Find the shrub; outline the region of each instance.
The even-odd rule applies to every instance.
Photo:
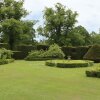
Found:
[[[96,62],[100,62],[100,45],[95,45],[93,46],[92,46],[84,56],[83,58],[87,60],[92,60]]]
[[[1,48],[3,49],[0,49],[0,59],[11,59],[12,54],[13,54],[11,50],[6,50],[5,48]]]
[[[33,51],[29,52],[29,55],[24,59],[28,60],[32,60],[40,58],[44,58],[44,54],[43,56],[44,52],[45,51],[41,50],[39,51]]]
[[[50,58],[57,58],[62,59],[66,56],[65,55],[61,49],[57,44],[54,44],[50,46],[48,51],[46,52],[47,54]]]
[[[98,67],[97,67],[93,69],[87,70],[86,72],[86,76],[89,77],[95,77],[100,78],[100,66]]]
[[[0,65],[7,64],[15,61],[13,60],[15,59],[0,59]]]
[[[24,59],[29,60],[37,60],[35,59],[39,60],[41,59],[41,60],[45,59],[43,60],[54,59],[60,59],[64,58],[65,55],[64,54],[61,50],[59,46],[55,44],[53,45],[52,45],[48,48],[50,49],[46,51],[42,50],[38,51],[33,51],[29,52],[29,55]]]
[[[62,68],[69,68],[82,67],[86,67],[91,66],[95,63],[93,61],[89,61],[77,60],[69,60],[71,61],[65,60],[48,60],[48,62],[47,60],[45,64],[49,66],[54,66]]]

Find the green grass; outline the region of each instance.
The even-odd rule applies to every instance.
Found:
[[[100,79],[98,78],[90,78],[86,77],[85,72],[88,68],[72,68],[74,69],[67,68],[69,69],[58,68],[45,66],[45,62],[41,61],[14,61],[16,62],[5,65],[0,65],[0,100],[100,100]],[[95,66],[97,66],[96,64]]]

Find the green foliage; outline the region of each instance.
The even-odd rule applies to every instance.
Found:
[[[39,33],[48,38],[49,43],[53,44],[54,43],[55,43],[61,46],[62,45],[64,45],[64,41],[62,40],[66,40],[67,35],[71,30],[71,28],[72,30],[74,26],[77,21],[76,18],[78,14],[76,13],[78,12],[74,12],[70,9],[66,9],[66,7],[59,3],[56,4],[54,9],[52,8],[48,8],[46,7],[44,11],[44,21],[45,19],[44,23],[44,27],[43,28],[41,27],[38,28]]]
[[[91,43],[91,37],[88,31],[82,26],[78,26],[74,28],[73,28],[69,34],[68,35],[69,39],[70,37],[70,44],[73,46],[81,46],[90,45]]]
[[[33,51],[29,52],[29,55],[25,58],[29,60],[34,60],[34,58],[43,58],[44,57],[43,53],[44,55],[44,51],[42,50],[38,51]]]
[[[12,54],[13,54],[11,50],[7,50],[3,48],[1,49],[0,50],[0,59],[11,59]]]
[[[21,19],[27,15],[28,13],[23,7],[24,1],[22,0],[18,1],[14,0],[4,0],[4,1],[2,4],[0,1],[0,36],[3,42],[4,42],[8,43],[11,50],[13,50],[14,49],[16,44],[32,44],[33,41],[34,43],[34,39],[33,39],[35,36],[35,29],[33,27],[36,23],[36,21],[22,21]]]
[[[45,64],[48,66],[54,66],[62,68],[69,68],[82,67],[88,67],[93,65],[94,63],[95,62],[91,61],[86,60],[88,61],[80,60],[48,60],[48,62],[47,60]]]
[[[29,21],[21,21],[11,18],[12,19],[8,19],[2,22],[1,24],[2,28],[1,27],[2,33],[3,31],[2,37],[10,46],[10,48],[11,50],[15,48],[15,45],[20,44],[26,44],[34,42],[33,38],[35,37],[35,33],[34,35],[35,30],[33,29],[33,25],[36,23]]]
[[[97,67],[93,68],[90,69],[86,71],[86,76],[89,77],[96,77],[100,78],[100,63]]]
[[[0,48],[2,48],[9,49],[9,45],[6,43],[0,43]]]
[[[100,33],[97,33],[93,32],[89,35],[91,35],[91,40],[93,45],[98,44],[99,46],[100,42]]]
[[[84,56],[83,58],[88,60],[92,60],[96,62],[100,62],[100,45],[95,45],[93,46],[92,46]]]
[[[14,46],[14,45],[17,41],[19,38],[19,34],[21,34],[23,32],[22,27],[22,23],[19,21],[15,19],[11,18],[12,19],[8,19],[4,21],[1,23],[2,29],[4,40],[6,40],[6,41],[10,46],[11,51],[12,50]]]
[[[0,59],[0,65],[7,64],[15,61],[13,60],[15,59]]]
[[[48,59],[58,59],[56,58],[61,59],[63,59],[65,55],[64,54],[61,50],[59,46],[55,44],[53,45],[51,45],[47,51],[42,50],[38,51],[33,51],[29,52],[29,54],[26,58],[26,60],[33,60],[38,58],[45,59],[43,60]]]
[[[19,60],[20,59],[24,59],[28,54],[28,52],[23,51],[25,52],[19,51],[13,51],[12,59],[13,58]]]
[[[3,4],[1,1],[0,4],[0,22],[4,21],[6,19],[15,18],[13,19],[19,20],[23,17],[27,15],[28,13],[23,7],[24,1],[22,0],[18,1],[14,0],[4,0]]]
[[[71,59],[79,59],[77,60],[82,59],[83,59],[83,57],[87,52],[91,46],[81,46],[77,47],[73,46],[64,46],[61,48],[65,55],[66,60],[68,57],[69,56],[71,56]]]
[[[48,51],[47,52],[48,56],[51,58],[57,58],[62,59],[66,56],[65,55],[61,49],[57,44],[54,44],[50,46]]]

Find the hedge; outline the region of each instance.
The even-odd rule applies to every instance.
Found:
[[[100,71],[86,71],[86,76],[89,77],[95,77],[100,78]]]
[[[62,47],[62,51],[64,52],[66,60],[68,56],[71,56],[71,59],[77,59],[75,60],[83,59],[83,57],[87,52],[91,46],[83,46],[79,47]]]
[[[73,63],[73,60],[69,61],[63,60],[62,61],[60,60],[56,61],[58,60],[49,60],[44,63],[48,66],[54,66],[62,68],[71,68],[82,67],[86,67],[91,66],[95,63],[92,61],[82,61],[81,63],[79,59],[79,63],[77,59],[75,63],[75,59]]]
[[[25,58],[28,54],[28,52],[17,51],[13,51],[12,59],[13,58],[17,60],[20,60]]]
[[[93,46],[92,46],[84,56],[83,58],[87,60],[92,60],[96,62],[100,62],[100,45],[95,45]]]
[[[25,45],[20,45],[22,46],[17,46],[15,51],[19,51],[26,52],[30,52],[32,50],[36,50],[36,47],[35,46]]]
[[[51,58],[52,59],[63,59],[65,55],[64,54],[61,49],[57,44],[54,44],[50,46],[48,50],[35,50],[34,52],[34,50],[30,52],[29,53],[27,57],[24,59],[28,60],[32,60],[30,61],[37,59],[44,59],[42,60],[50,58],[49,59]]]
[[[9,49],[9,45],[6,43],[0,43],[0,48],[2,48]]]
[[[50,46],[48,45],[36,45],[36,50],[48,50]]]

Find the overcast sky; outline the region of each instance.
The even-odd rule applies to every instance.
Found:
[[[69,9],[70,7],[73,11],[77,11],[79,15],[77,19],[78,19],[78,24],[84,26],[89,32],[94,31],[98,32],[100,27],[100,0],[25,0],[24,8],[25,7],[28,11],[32,11],[31,12],[29,16],[27,16],[27,19],[33,20],[32,19],[38,20],[41,22],[39,23],[38,24],[38,25],[42,23],[43,12],[42,14],[42,12],[46,5],[46,7],[52,7],[55,5],[53,4],[59,3],[57,2],[64,4],[62,5],[66,5]]]

